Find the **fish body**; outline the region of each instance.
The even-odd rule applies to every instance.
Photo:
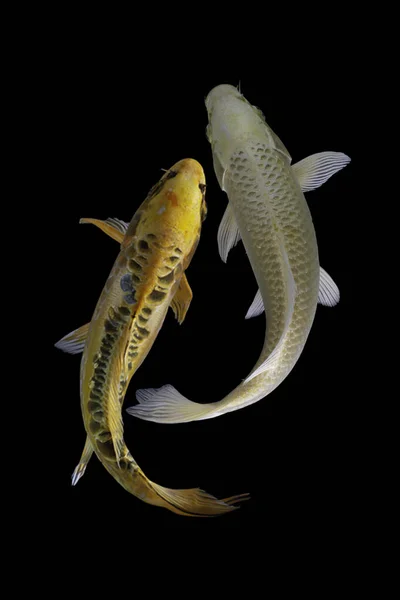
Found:
[[[121,249],[102,292],[89,326],[77,330],[78,334],[66,336],[58,346],[68,351],[67,345],[73,343],[81,346],[84,342],[80,380],[81,407],[87,439],[81,461],[75,474],[76,481],[81,476],[93,451],[112,476],[128,491],[148,503],[164,507],[179,514],[192,515],[218,514],[233,510],[237,497],[221,501],[200,490],[169,490],[150,481],[133,458],[124,441],[121,409],[129,382],[147,355],[163,323],[170,304],[179,321],[183,321],[192,296],[184,273],[190,262],[199,240],[201,227],[206,211],[204,196],[205,184],[203,169],[196,160],[186,159],[175,164],[152,189],[128,226],[117,220],[95,223],[116,239],[122,239]]]
[[[253,404],[270,393],[284,380],[296,363],[304,347],[314,319],[318,300],[327,305],[335,305],[339,299],[339,289],[319,264],[317,241],[310,212],[303,192],[317,187],[350,161],[343,153],[326,152],[311,156],[292,166],[291,158],[285,146],[267,124],[260,110],[249,103],[236,88],[228,85],[221,85],[211,91],[206,100],[209,121],[207,136],[212,146],[214,168],[220,186],[227,194],[229,203],[218,233],[218,241],[221,257],[226,260],[230,248],[242,239],[258,284],[259,290],[247,316],[252,317],[265,310],[267,326],[264,344],[259,359],[246,379],[222,400],[206,404],[193,403],[169,385],[158,389],[141,390],[137,391],[138,405],[127,410],[140,418],[161,422],[180,422],[210,418]]]

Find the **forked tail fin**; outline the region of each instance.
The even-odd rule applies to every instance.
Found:
[[[216,407],[215,403],[203,404],[196,403],[191,401],[178,392],[172,385],[165,385],[159,388],[138,389],[135,395],[140,404],[127,408],[127,412],[132,415],[141,419],[161,423],[180,423],[211,418],[216,415]]]

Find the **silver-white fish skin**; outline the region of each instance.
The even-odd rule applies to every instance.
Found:
[[[212,146],[215,170],[221,186],[227,193],[243,242],[260,289],[266,313],[267,329],[263,349],[253,371],[262,364],[275,348],[284,330],[288,306],[285,253],[296,285],[295,303],[291,321],[277,358],[265,372],[240,385],[221,401],[206,407],[210,409],[203,418],[209,418],[229,412],[256,402],[274,390],[290,372],[301,354],[311,328],[317,307],[319,280],[318,248],[311,216],[303,193],[290,165],[291,159],[285,147],[267,125],[258,109],[252,107],[233,86],[223,85],[212,90],[206,99],[209,121],[208,135]]]
[[[137,390],[138,404],[127,411],[142,419],[163,423],[174,423],[208,419],[248,406],[267,396],[284,380],[296,363],[304,347],[312,325],[318,300],[320,277],[317,242],[311,216],[296,174],[302,178],[302,184],[309,190],[319,186],[351,159],[341,153],[322,153],[309,162],[308,166],[319,163],[319,176],[312,171],[307,175],[301,169],[291,167],[291,158],[283,144],[267,125],[260,110],[250,105],[237,89],[229,85],[222,85],[213,89],[206,99],[209,121],[207,136],[211,144],[216,175],[222,189],[227,192],[229,203],[259,286],[266,313],[267,327],[264,345],[260,357],[248,378],[223,399],[217,402],[199,404],[186,398],[170,385],[155,389]],[[337,287],[332,281],[321,296],[323,303],[333,306],[340,296]],[[227,231],[219,239],[221,255],[225,258],[229,249],[227,239],[232,244],[236,239],[236,231],[224,237]],[[325,154],[341,154],[325,162]],[[225,224],[232,224],[230,215]],[[332,297],[327,302],[326,293]]]

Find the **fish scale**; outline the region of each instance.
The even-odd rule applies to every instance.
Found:
[[[267,333],[265,344],[254,369],[263,363],[277,343],[284,329],[284,318],[286,299],[282,268],[281,246],[277,243],[277,235],[282,237],[296,285],[296,300],[292,321],[281,352],[281,358],[271,369],[242,385],[242,392],[231,410],[235,410],[240,404],[247,405],[249,397],[254,403],[275,388],[292,368],[305,343],[314,318],[317,302],[319,273],[318,250],[310,213],[303,195],[298,184],[288,168],[288,161],[283,155],[262,145],[244,147],[233,155],[225,174],[225,187],[237,221],[248,256],[265,302]],[[229,394],[224,400],[222,408],[232,401]],[[253,394],[259,388],[261,396]]]

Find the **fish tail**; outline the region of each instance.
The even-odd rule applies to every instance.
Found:
[[[127,491],[148,504],[165,508],[177,514],[186,516],[201,517],[219,515],[234,511],[238,508],[237,504],[249,498],[249,494],[241,494],[222,499],[217,498],[198,488],[184,489],[170,489],[157,484],[148,479],[129,452],[120,461],[120,468],[113,467],[108,463],[103,463],[110,473]]]
[[[217,415],[217,403],[201,404],[192,402],[181,394],[171,385],[165,385],[160,388],[137,389],[136,397],[140,403],[127,409],[128,413],[143,420],[153,421],[160,423],[181,423],[210,418]]]
[[[158,485],[146,478],[148,486],[148,493],[147,498],[142,498],[148,503],[164,507],[177,514],[188,516],[196,516],[200,517],[220,515],[231,512],[240,508],[235,505],[250,498],[248,494],[240,494],[227,498],[219,499],[198,488],[184,489],[171,489]]]

